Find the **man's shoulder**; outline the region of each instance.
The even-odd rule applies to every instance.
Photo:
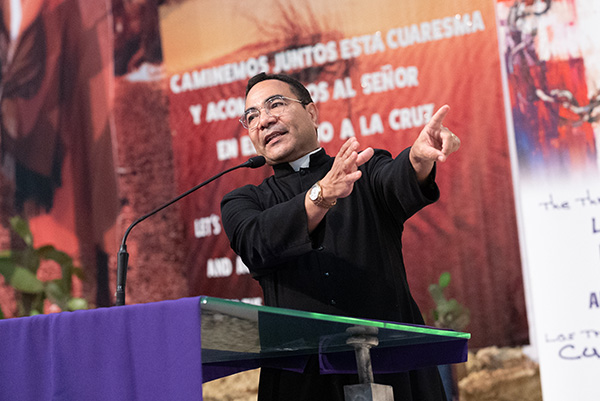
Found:
[[[274,175],[271,175],[263,180],[260,184],[256,185],[252,184],[248,184],[234,189],[226,194],[224,198],[245,195],[259,194],[269,187],[269,182],[274,181]]]

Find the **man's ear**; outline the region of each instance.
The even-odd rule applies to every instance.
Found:
[[[313,103],[308,103],[305,107],[310,116],[315,128],[318,128],[319,123],[318,118],[318,110],[317,106]]]

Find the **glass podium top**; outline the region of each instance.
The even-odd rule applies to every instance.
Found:
[[[424,326],[395,323],[323,314],[273,307],[252,305],[239,302],[204,296],[200,297],[202,356],[203,363],[214,363],[327,353],[354,351],[354,347],[346,342],[351,338],[375,337],[378,349],[394,347],[406,347],[439,343],[455,343],[465,344],[471,334]]]

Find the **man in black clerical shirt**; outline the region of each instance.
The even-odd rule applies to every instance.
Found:
[[[334,158],[327,155],[318,142],[318,110],[306,88],[298,81],[286,75],[261,73],[249,80],[246,93],[246,110],[240,121],[247,130],[257,152],[272,166],[274,174],[258,186],[248,185],[235,190],[225,196],[221,204],[223,224],[233,249],[242,259],[262,287],[266,305],[347,316],[419,324],[425,323],[410,293],[402,256],[401,236],[404,222],[422,208],[440,198],[435,179],[435,165],[460,148],[460,139],[441,124],[449,109],[447,105],[441,107],[422,130],[412,146],[393,158],[388,151],[368,148],[360,152],[357,138],[347,140]],[[357,383],[357,375],[320,375],[317,358],[310,360],[304,373],[262,368],[259,389],[259,400],[293,400],[326,401],[343,400],[343,386]],[[393,374],[375,375],[376,383],[392,385],[396,400],[434,401],[445,399],[437,368],[431,368]]]

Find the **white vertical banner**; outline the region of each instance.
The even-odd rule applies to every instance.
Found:
[[[579,400],[584,401],[600,400],[600,237],[600,176],[599,172],[600,104],[600,4],[597,0],[497,1],[496,7],[508,130],[530,331],[530,339],[539,356],[543,397],[545,401]]]

